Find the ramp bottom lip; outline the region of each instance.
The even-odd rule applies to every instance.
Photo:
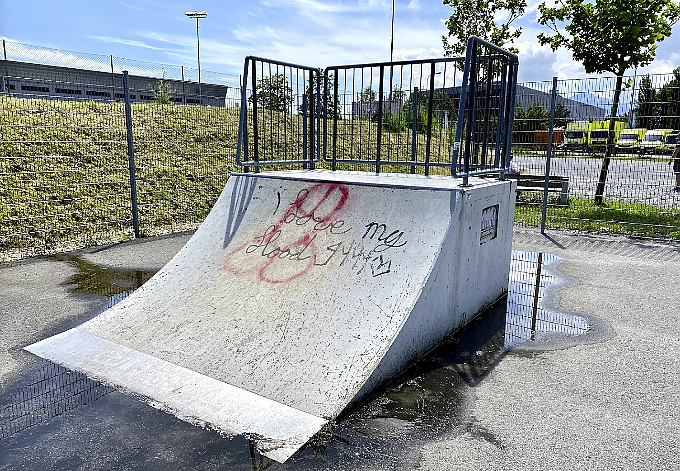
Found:
[[[321,429],[327,420],[240,388],[79,329],[75,328],[25,347],[31,353],[77,371],[129,394],[143,397],[153,406],[170,413],[187,422],[212,428],[230,434],[242,434],[254,437],[256,445],[262,454],[279,462],[284,462]]]

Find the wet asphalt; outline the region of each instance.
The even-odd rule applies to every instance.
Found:
[[[551,266],[563,282],[543,297],[547,308],[582,315],[596,330],[578,342],[539,341],[506,351],[473,383],[463,381],[451,362],[432,366],[432,374],[408,379],[340,423],[338,438],[324,449],[304,450],[282,466],[260,457],[243,437],[226,439],[178,420],[143,403],[116,392],[0,440],[0,469],[272,469],[563,470],[629,469],[634,470],[680,470],[678,435],[680,428],[680,246],[601,235],[587,235],[515,229],[513,249],[549,253],[560,259]],[[121,292],[160,269],[192,235],[186,233],[79,251],[61,258],[38,258],[0,265],[0,398],[9,397],[36,368],[36,359],[22,347],[82,323],[106,307],[108,298],[84,290],[72,291],[78,275],[89,269],[98,276],[126,271],[131,275],[111,281]],[[431,381],[451,383],[445,394],[431,395],[421,383]]]

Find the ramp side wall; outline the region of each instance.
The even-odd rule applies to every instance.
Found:
[[[511,253],[515,182],[506,181],[463,190],[453,190],[451,197],[457,201],[456,210],[452,210],[449,230],[427,282],[410,315],[379,364],[347,407],[338,413],[348,412],[365,400],[374,390],[394,377],[436,345],[446,336],[452,334],[507,293]],[[489,208],[497,207],[497,219],[495,237],[489,235]],[[483,215],[488,219],[483,224]]]

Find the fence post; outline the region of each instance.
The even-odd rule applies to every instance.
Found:
[[[137,197],[136,178],[136,171],[134,157],[134,152],[132,128],[131,103],[130,97],[128,71],[124,70],[123,73],[123,82],[125,101],[126,128],[128,149],[128,157],[130,180],[130,187],[132,207],[133,226],[135,238],[140,238]]]
[[[556,75],[553,79],[553,85],[551,94],[550,111],[549,132],[547,149],[546,162],[545,176],[543,198],[541,224],[541,234],[545,234],[545,225],[547,212],[548,194],[550,171],[551,155],[553,138],[554,124],[554,117],[556,100],[557,78]]]
[[[384,65],[380,65],[379,70],[379,79],[378,102],[377,119],[378,117],[377,132],[377,136],[376,140],[377,142],[376,165],[376,173],[379,174],[381,170],[381,155],[382,135],[383,113],[383,100],[384,86],[383,82],[384,76]]]
[[[113,57],[114,56],[110,55],[111,79],[112,87],[112,100],[115,101],[115,79],[114,66]]]
[[[187,105],[186,104],[186,91],[185,86],[186,84],[184,76],[184,66],[181,66],[181,74],[182,90],[183,104]]]
[[[425,155],[425,175],[429,177],[430,152],[432,137],[432,120],[434,97],[434,90],[436,66],[433,61],[430,66],[429,89],[428,110],[427,131]]]
[[[5,89],[5,81],[7,76],[8,78],[7,59],[7,55],[6,50],[5,39],[2,39],[3,48],[4,68],[4,76],[1,77],[0,84],[0,92],[5,93],[3,92],[7,91],[9,91]]]

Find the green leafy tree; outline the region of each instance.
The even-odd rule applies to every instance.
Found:
[[[566,127],[566,125],[570,120],[570,110],[561,104],[557,104],[555,107],[554,118],[554,127]]]
[[[541,45],[549,44],[553,51],[563,47],[571,51],[573,59],[582,63],[587,73],[598,73],[611,72],[617,77],[611,112],[610,132],[595,194],[595,204],[601,204],[604,192],[614,135],[614,123],[616,119],[623,82],[623,74],[631,68],[647,65],[654,59],[657,43],[670,35],[680,13],[680,6],[671,0],[597,0],[585,2],[581,0],[556,0],[555,7],[548,7],[545,2],[539,5],[539,15],[538,22],[552,30],[551,34],[539,33],[538,38]]]
[[[524,109],[520,104],[516,105],[513,123],[513,140],[516,143],[529,144],[534,144],[534,132],[538,130],[548,130],[550,121],[550,111],[539,102],[536,102]],[[554,120],[554,127],[564,127],[569,120],[570,112],[567,108],[560,104],[555,105]]]
[[[257,105],[258,107],[274,111],[285,112],[289,112],[293,99],[293,91],[284,74],[276,74],[259,80],[256,87]],[[251,104],[254,102],[252,94],[248,99]]]
[[[464,56],[469,36],[477,36],[499,46],[504,47],[517,54],[517,49],[511,46],[515,39],[520,38],[522,27],[515,28],[511,26],[513,22],[524,15],[527,4],[526,0],[501,0],[490,2],[486,0],[443,0],[443,4],[451,7],[454,11],[445,23],[448,30],[448,36],[441,36],[446,56]],[[497,21],[498,17],[504,17],[504,21]]]
[[[324,71],[320,67],[317,74],[313,76],[312,84],[307,86],[305,93],[308,107],[311,102],[311,97],[314,96],[315,100],[315,106],[318,105],[318,110],[321,110],[323,106],[324,80]],[[327,100],[327,117],[332,119],[335,118],[342,119],[342,115],[340,111],[340,103],[339,98],[334,101],[333,96],[335,77],[331,74],[328,79]],[[303,113],[304,106],[302,104],[298,106],[298,112]],[[321,100],[321,102],[317,104],[317,100]]]
[[[548,110],[544,106],[536,102],[524,109],[520,104],[516,105],[513,123],[513,134],[514,142],[524,144],[532,144],[534,141],[534,131],[539,130],[547,130],[549,126],[549,121],[550,115]]]
[[[680,66],[673,71],[674,78],[662,87],[657,93],[658,105],[658,128],[680,129]]]
[[[391,100],[394,102],[404,103],[406,99],[406,91],[403,90],[401,86],[397,85],[398,86],[393,87],[391,94]]]
[[[160,104],[173,104],[172,97],[172,89],[171,85],[167,82],[162,79],[155,84],[153,89],[154,95],[153,102]]]
[[[635,127],[651,129],[655,128],[657,117],[659,112],[657,98],[657,91],[653,88],[650,76],[648,74],[643,77],[640,83],[640,87],[638,93],[637,105],[635,109]]]
[[[361,90],[359,97],[359,101],[364,102],[371,102],[376,100],[377,93],[369,86],[370,87],[366,87],[362,92]]]

